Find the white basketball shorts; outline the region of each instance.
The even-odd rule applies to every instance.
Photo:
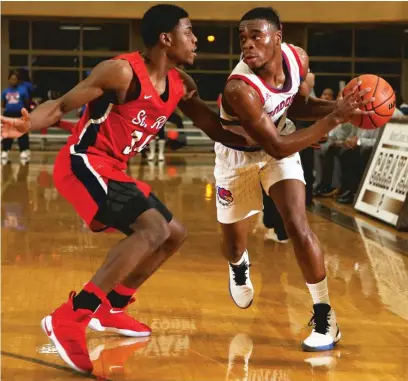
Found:
[[[305,183],[304,176],[299,154],[294,154],[281,160],[277,160],[268,155],[265,151],[246,152],[227,147],[220,143],[215,143],[216,162],[215,167],[214,174],[216,181],[216,196],[217,218],[220,223],[228,224],[240,221],[262,211],[263,209],[262,187],[268,193],[271,186],[280,181],[290,179],[296,179]]]

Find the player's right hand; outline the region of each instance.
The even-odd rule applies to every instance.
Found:
[[[0,120],[1,136],[3,138],[17,138],[23,135],[29,131],[31,124],[31,118],[27,110],[24,107],[21,112],[23,117],[19,118],[11,118],[3,116],[0,116]]]
[[[364,95],[372,90],[370,88],[366,88],[360,91],[358,89],[362,82],[360,80],[349,94],[344,97],[340,97],[336,100],[336,104],[334,109],[331,115],[338,124],[344,123],[351,120],[356,115],[364,115],[362,116],[370,115],[374,113],[374,111],[367,111],[361,110],[365,105],[376,100],[373,97],[369,99],[364,100]]]

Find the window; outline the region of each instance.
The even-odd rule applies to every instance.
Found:
[[[402,30],[395,28],[379,28],[371,29],[356,29],[355,53],[356,57],[373,57],[396,58],[401,58],[401,50]]]
[[[101,62],[105,60],[109,60],[109,59],[113,58],[113,56],[109,56],[109,57],[106,56],[102,57],[98,57],[84,56],[83,59],[83,66],[86,67],[92,68],[94,67]]]
[[[382,76],[382,78],[388,82],[396,93],[399,94],[401,94],[401,78],[400,76],[396,77],[392,77]]]
[[[9,62],[11,68],[26,68],[32,73],[33,81],[45,95],[49,89],[61,92],[69,90],[94,67],[102,61],[112,58],[119,52],[130,51],[131,31],[137,25],[125,20],[101,20],[91,19],[85,24],[82,20],[64,19],[53,22],[51,18],[42,20],[35,19],[30,21],[20,18],[15,20],[8,20],[10,49]],[[318,96],[325,87],[331,87],[336,94],[341,80],[348,82],[352,76],[368,73],[379,75],[387,80],[396,91],[401,91],[403,57],[408,60],[408,28],[400,24],[380,24],[374,27],[367,24],[360,24],[355,26],[319,24],[309,26],[299,23],[284,24],[283,37],[284,41],[302,47],[307,32],[307,51],[310,57],[310,68],[312,72],[317,73],[315,90]],[[193,65],[185,67],[196,80],[202,97],[207,101],[215,101],[224,87],[226,79],[237,63],[241,52],[240,48],[238,23],[203,22],[194,25],[194,32],[198,39],[199,54]],[[353,54],[353,32],[355,37]]]
[[[310,70],[314,73],[350,73],[352,72],[351,63],[352,62],[315,62],[311,61],[309,67],[310,65]]]
[[[216,101],[219,95],[219,94],[223,92],[226,81],[228,74],[207,74],[191,73],[191,75],[197,84],[200,95],[201,98],[206,101]]]
[[[333,91],[336,98],[340,88],[340,81],[344,81],[346,85],[352,79],[351,76],[343,75],[345,76],[326,76],[320,75],[315,77],[315,85],[314,90],[317,97],[321,97],[320,96],[325,88],[331,88]]]
[[[28,65],[28,55],[10,55],[10,63],[9,61],[10,66],[19,66],[19,67]]]
[[[373,62],[355,62],[355,72],[358,74],[366,74],[366,73],[378,75],[387,74],[401,74],[401,62],[380,62],[377,61]]]
[[[240,42],[239,35],[239,27],[237,26],[238,27],[233,27],[233,53],[236,54],[241,54]]]
[[[10,20],[9,23],[9,44],[11,49],[29,49],[29,25],[28,21],[24,21]]]
[[[65,93],[75,86],[79,81],[79,72],[77,71],[46,70],[33,70],[33,82],[37,87],[36,95],[41,97],[44,99],[48,99],[47,93],[49,90],[53,90],[57,92],[61,95]]]
[[[35,67],[79,67],[79,56],[46,56],[32,56],[32,66]]]
[[[230,31],[228,26],[224,26],[226,27],[216,25],[210,26],[202,25],[198,25],[193,28],[193,32],[198,40],[197,44],[199,52],[212,53],[219,53],[228,54],[229,52],[230,41],[229,40]],[[214,38],[214,41],[210,42],[208,39],[209,36]]]
[[[117,24],[119,23],[105,23],[98,25],[86,25],[82,26],[83,30],[83,50],[119,51],[122,52],[129,51],[130,47],[130,31],[129,24],[125,23]]]
[[[310,56],[330,56],[343,57],[352,56],[352,29],[335,29],[331,28],[310,28],[308,32],[308,44],[307,51]]]
[[[79,50],[80,46],[80,25],[76,24],[52,22],[33,22],[33,49],[45,49],[68,50]]]
[[[305,39],[304,39],[306,32],[306,28],[302,25],[301,24],[285,23],[283,26],[283,41],[290,44],[304,48],[304,43]]]

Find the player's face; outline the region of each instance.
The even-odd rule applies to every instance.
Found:
[[[171,39],[171,43],[168,52],[169,57],[179,65],[189,64],[189,65],[193,64],[196,56],[195,50],[197,49],[197,37],[193,34],[191,22],[188,18],[179,19],[179,23],[169,35]]]
[[[18,83],[19,81],[17,76],[13,74],[13,75],[10,76],[9,80],[9,84],[11,87],[15,87]]]
[[[275,28],[272,24],[265,20],[245,20],[240,23],[239,32],[240,44],[244,62],[253,70],[260,69],[273,60],[276,52],[280,47],[282,35],[280,31]]]

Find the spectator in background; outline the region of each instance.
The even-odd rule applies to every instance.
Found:
[[[398,93],[396,93],[396,106],[397,106],[395,110],[397,110],[398,109],[402,114],[407,116],[408,114],[408,104],[404,102],[404,100],[400,94]],[[397,117],[399,116],[398,114]],[[394,115],[393,116],[394,118]]]
[[[175,124],[179,134],[180,139],[176,142],[173,143],[174,145],[173,149],[181,148],[181,146],[185,146],[186,141],[184,132],[179,131],[184,129],[184,126],[182,118],[177,112],[173,112],[168,119],[168,122]],[[158,135],[158,161],[161,162],[165,160],[164,152],[166,144],[165,126],[159,131]],[[156,139],[154,138],[149,144],[149,154],[147,157],[147,161],[154,161],[156,156]]]
[[[322,93],[320,98],[324,100],[334,100],[334,93],[332,89],[330,88],[325,88]]]
[[[345,150],[349,149],[349,140],[355,138],[356,134],[356,129],[351,123],[345,123],[338,126],[330,132],[326,143],[322,145],[317,157],[320,161],[321,171],[321,181],[315,191],[315,196],[334,197],[339,195],[342,187],[341,173],[341,169],[339,164],[340,158],[344,151]]]
[[[339,203],[348,204],[352,204],[360,182],[370,158],[379,133],[379,129],[369,130],[360,129],[352,126],[354,132],[353,136],[348,137],[343,144],[339,155],[341,166],[341,179],[343,192],[337,200]]]
[[[21,117],[21,110],[25,108],[29,110],[30,97],[25,86],[21,84],[19,73],[16,71],[11,71],[8,78],[9,82],[9,87],[2,92],[2,107],[3,115],[9,117]],[[20,159],[23,164],[28,162],[30,158],[29,143],[29,135],[27,133],[18,138],[18,142],[20,150]],[[2,140],[2,163],[4,164],[8,162],[8,156],[14,140],[15,139],[9,138]]]
[[[314,174],[314,146],[310,146],[299,152],[303,169],[306,186],[306,206],[310,206],[312,204],[313,194],[313,187],[315,179]],[[306,75],[305,81],[309,87],[310,92],[308,96],[315,97],[314,89],[315,83],[315,75],[310,72]],[[301,129],[306,128],[312,125],[315,121],[296,121],[295,124],[297,129]],[[333,100],[328,98],[327,98],[327,100]]]
[[[28,69],[24,68],[17,69],[20,76],[21,84],[21,85],[25,87],[28,93],[29,97],[29,106],[28,111],[30,112],[35,109],[38,105],[38,101],[37,103],[33,98],[35,87],[32,82],[30,77]]]
[[[334,142],[332,137],[338,127],[333,130],[326,136],[320,140],[319,144],[314,145],[315,150],[314,155],[314,167],[316,174],[318,184],[313,193],[314,196],[319,196],[323,194],[329,194],[335,189],[340,186],[340,181],[339,176],[332,178],[333,173],[338,175],[339,173],[339,164],[334,161],[333,163],[326,163],[326,156],[330,147]],[[323,90],[320,98],[324,100],[334,100],[334,93],[332,89],[328,88]],[[338,168],[335,172],[332,171],[336,168]],[[326,164],[328,168],[324,168]]]
[[[148,162],[149,161],[154,161],[156,157],[156,140],[157,142],[158,140],[158,148],[159,146],[158,153],[158,160],[159,162],[163,162],[165,160],[164,153],[166,143],[165,136],[165,126],[163,126],[159,132],[157,136],[158,136],[157,140],[156,139],[156,137],[153,138],[149,144],[149,153],[147,157]],[[169,118],[169,122],[171,118],[174,114],[172,114]]]
[[[29,103],[30,101],[31,103],[34,90],[34,87],[32,82],[30,78],[28,70],[24,68],[21,68],[17,70],[20,78],[20,81],[21,85],[25,87],[28,93],[29,97]]]

